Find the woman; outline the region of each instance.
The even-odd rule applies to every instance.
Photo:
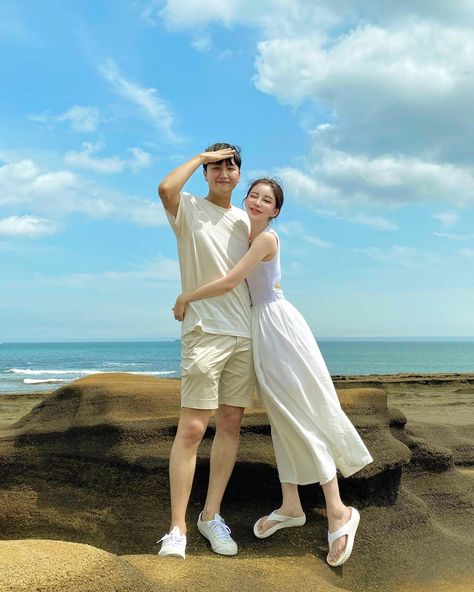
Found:
[[[252,302],[252,338],[255,368],[261,397],[269,418],[282,492],[282,503],[279,509],[258,520],[254,526],[254,534],[260,538],[266,538],[281,528],[301,526],[306,520],[299,497],[297,485],[320,483],[324,492],[328,519],[329,565],[335,567],[343,564],[350,556],[360,517],[356,509],[345,506],[340,498],[336,472],[337,467],[346,478],[372,461],[371,456],[352,424],[342,410],[329,373],[310,329],[298,311],[284,298],[280,283],[279,237],[268,225],[280,212],[284,199],[280,185],[272,179],[262,178],[252,183],[245,199],[245,205],[251,224],[250,248],[230,273],[191,292],[180,294],[173,309],[176,320],[183,320],[186,307],[196,300],[218,296],[230,291],[245,279],[248,285]]]

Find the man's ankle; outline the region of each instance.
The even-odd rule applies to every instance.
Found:
[[[213,511],[211,511],[205,508],[205,509],[202,510],[201,515],[201,520],[205,522],[214,519],[215,513],[219,514],[219,510]]]
[[[181,534],[186,535],[187,533],[187,528],[185,523],[181,522],[174,522],[172,521],[168,532],[171,532],[174,527],[178,527],[180,531]]]

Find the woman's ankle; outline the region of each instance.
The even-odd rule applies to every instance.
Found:
[[[340,520],[345,518],[350,512],[349,507],[342,504],[342,505],[335,508],[327,509],[326,508],[326,512],[328,519],[335,520]]]
[[[278,509],[276,513],[280,515],[291,517],[298,517],[303,515],[304,511],[302,507],[301,506],[291,505],[286,505],[286,507],[283,503],[279,509]]]

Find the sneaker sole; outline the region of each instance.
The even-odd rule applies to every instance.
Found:
[[[185,559],[185,555],[180,554],[176,552],[164,553],[160,552],[158,552],[158,556],[163,557],[174,557],[179,558],[184,560]]]

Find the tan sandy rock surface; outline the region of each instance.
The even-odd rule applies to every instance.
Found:
[[[209,590],[323,590],[436,592],[469,590],[474,574],[471,558],[474,554],[472,419],[459,419],[473,417],[472,390],[474,379],[439,380],[435,377],[408,378],[366,377],[336,382],[342,405],[362,435],[374,457],[374,463],[349,480],[340,480],[344,499],[360,509],[362,518],[352,558],[343,568],[331,569],[325,562],[327,549],[323,499],[318,485],[300,488],[308,520],[303,528],[282,531],[267,540],[256,540],[250,529],[257,518],[278,506],[279,490],[267,418],[260,407],[245,413],[239,458],[223,503],[223,513],[241,550],[236,558],[214,556],[194,525],[205,497],[212,424],[201,447],[189,512],[188,557],[185,561],[158,558],[156,540],[168,529],[169,507],[167,461],[176,426],[179,398],[179,381],[121,374],[91,376],[62,387],[47,397],[17,395],[0,401],[0,591],[52,590]],[[421,422],[423,401],[428,410],[429,421]]]

